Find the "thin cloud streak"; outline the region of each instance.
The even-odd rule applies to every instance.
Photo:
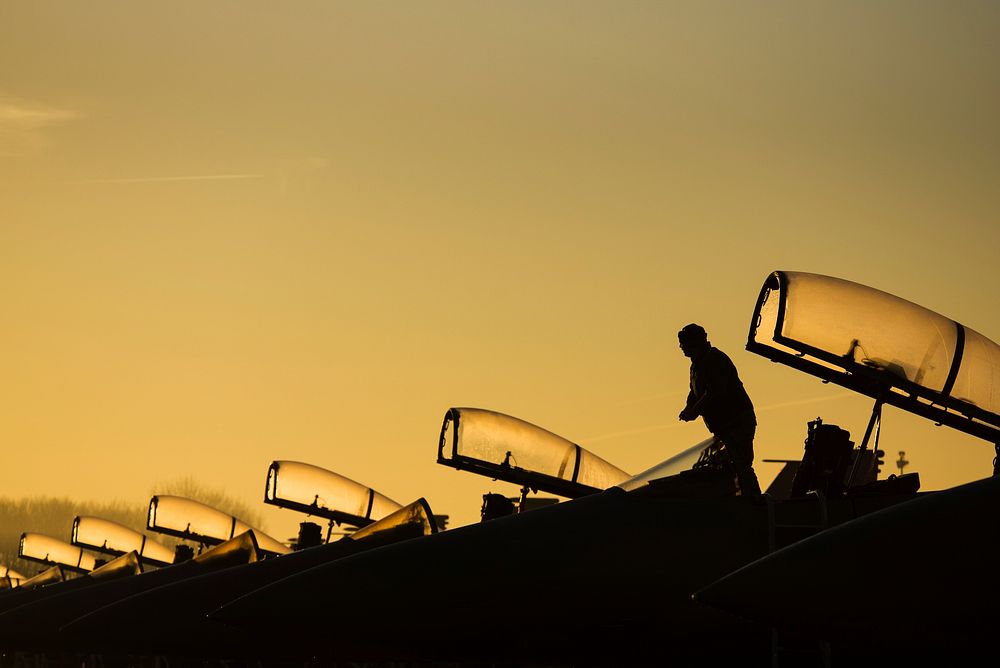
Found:
[[[580,440],[580,443],[592,443],[622,437],[676,428],[686,424],[677,420],[677,422],[664,423],[606,434]],[[852,392],[844,392],[833,396],[815,397],[778,403],[756,408],[756,414],[795,406],[828,401],[833,401],[858,395]]]
[[[40,129],[49,126],[77,119],[79,115],[71,110],[51,108],[38,105],[27,105],[8,102],[0,102],[0,127],[30,130]]]
[[[832,401],[842,399],[849,397],[855,397],[859,396],[856,392],[844,392],[828,397],[816,397],[773,404],[757,409],[758,413],[795,406],[825,401]]]
[[[263,179],[265,175],[255,174],[224,174],[220,175],[195,175],[173,176],[159,176],[124,178],[112,178],[79,180],[66,182],[72,184],[117,184],[171,182],[216,180],[232,180]]]
[[[10,100],[0,96],[0,156],[15,157],[33,154],[46,148],[50,142],[48,131],[55,127],[80,119],[81,115],[73,110],[50,107],[39,103]]]

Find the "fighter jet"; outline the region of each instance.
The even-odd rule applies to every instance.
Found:
[[[197,567],[183,565],[163,569],[165,575],[149,574],[131,581],[36,605],[23,605],[6,617],[6,632],[0,639],[23,649],[46,650],[54,647],[79,652],[96,649],[137,654],[226,658],[261,658],[269,649],[259,639],[207,621],[204,613],[241,594],[293,572],[382,545],[435,532],[434,518],[424,499],[402,507],[375,491],[332,472],[300,462],[276,461],[268,468],[266,502],[364,526],[334,543],[260,560],[268,553],[259,549],[257,557],[218,564],[215,558],[205,561],[218,547],[193,560]],[[177,533],[182,523],[188,539],[215,541],[234,521],[188,503],[164,502],[163,497],[152,500],[149,525]],[[272,646],[273,655],[286,658],[295,653],[295,647]],[[257,537],[257,532],[247,532],[244,536]],[[182,509],[187,520],[178,521]]]
[[[730,573],[810,534],[824,538],[835,525],[847,536],[868,514],[908,502],[915,504],[917,478],[876,480],[874,451],[883,407],[889,404],[996,443],[1000,436],[1000,347],[975,331],[892,295],[841,279],[795,272],[777,272],[767,277],[751,319],[747,350],[874,398],[873,411],[858,447],[832,425],[814,424],[796,488],[805,495],[754,503],[735,495],[729,475],[711,464],[665,477],[666,466],[562,504],[377,549],[288,577],[223,606],[209,617],[260,634],[307,639],[325,631],[324,642],[311,645],[317,655],[341,660],[358,659],[487,661],[510,660],[567,664],[597,662],[665,662],[672,659],[769,658],[776,647],[769,621],[747,619],[692,600],[692,594]],[[515,476],[531,448],[517,448],[520,424],[476,428],[461,410],[447,414],[438,447],[439,461],[479,450],[491,452],[485,474],[529,484],[534,480]],[[543,456],[545,476],[562,481],[579,481],[583,460],[564,449],[556,457]],[[340,604],[330,610],[306,603],[290,610],[287,603],[335,590]],[[930,607],[933,620],[950,613]],[[326,641],[331,628],[336,631],[337,644]],[[921,507],[907,504],[908,512],[921,513]]]
[[[109,581],[129,575],[141,573],[142,569],[137,553],[131,551],[79,577],[66,579],[63,565],[53,566],[35,577],[25,581],[22,586],[0,599],[0,614],[27,604],[40,601],[52,596],[86,588],[96,583]],[[8,627],[0,630],[0,637],[15,630]]]
[[[110,601],[154,586],[218,568],[260,559],[266,554],[279,554],[291,552],[288,547],[232,516],[193,500],[181,497],[160,495],[151,498],[146,528],[214,547],[191,560],[154,572],[142,573],[141,566],[131,571],[123,567],[98,569],[104,574],[94,578],[79,578],[66,582],[18,592],[17,598],[6,597],[0,605],[0,611],[11,612],[0,633],[4,647],[24,649],[61,647],[75,649],[87,641],[56,634],[59,626]],[[83,549],[81,544],[109,553],[117,552],[123,547],[142,548],[146,562],[168,564],[181,560],[138,532],[100,518],[79,517],[74,520],[72,534],[75,545],[42,534],[26,533],[21,538],[20,556],[44,563],[57,563],[62,568],[75,572],[90,572],[98,565],[98,560]],[[128,553],[138,563],[140,559],[138,548]],[[119,578],[125,574],[142,576],[131,578]],[[257,540],[264,542],[265,548],[261,548]],[[110,563],[121,563],[122,557]]]
[[[809,425],[804,456],[786,499],[768,495],[761,504],[739,497],[718,445],[709,439],[633,478],[569,441],[519,419],[482,409],[448,409],[437,445],[439,463],[522,485],[522,495],[542,489],[571,498],[564,503],[356,552],[306,568],[274,568],[266,577],[249,577],[249,565],[217,578],[219,596],[198,596],[197,614],[231,596],[208,620],[236,628],[219,635],[219,647],[250,637],[263,656],[280,656],[281,648],[296,648],[290,656],[342,661],[510,661],[556,665],[643,664],[730,659],[766,661],[778,655],[788,634],[816,631],[742,599],[768,596],[764,586],[752,587],[754,568],[764,584],[772,581],[776,566],[829,551],[849,553],[856,545],[893,554],[879,533],[904,537],[918,529],[951,540],[945,529],[957,513],[968,513],[969,531],[992,501],[995,484],[918,497],[916,475],[876,480],[882,407],[889,404],[995,443],[1000,442],[1000,346],[968,328],[892,295],[840,279],[796,272],[775,272],[766,279],[751,319],[747,350],[874,398],[872,413],[857,448],[845,430],[818,420]],[[191,617],[172,622],[167,601],[199,588],[187,583],[181,588],[143,589],[134,599],[104,598],[114,606],[47,607],[68,621],[64,632],[79,648],[121,640],[120,646],[147,651],[163,649],[162,638],[209,629]],[[844,647],[856,658],[876,646],[843,622],[835,634],[818,635],[817,650],[828,659]],[[209,634],[188,645],[166,643],[185,654],[228,658],[229,649],[213,654]],[[922,628],[932,626],[949,614],[931,601]],[[144,632],[135,621],[158,605],[164,606]],[[985,647],[989,622],[975,627],[974,646]],[[306,507],[320,509],[319,496],[293,495]],[[834,606],[847,606],[845,597],[863,590],[845,586]],[[192,527],[170,522],[170,530],[192,534]],[[981,558],[970,571],[980,574],[987,565]],[[969,609],[989,614],[988,601]],[[916,632],[911,639],[936,647]],[[966,545],[987,550],[973,537]],[[299,555],[274,558],[275,565]],[[343,541],[312,550],[337,548]]]
[[[305,463],[277,460],[268,469],[265,502],[361,528],[344,539],[282,557],[222,571],[146,591],[94,611],[63,627],[65,632],[137,653],[227,658],[274,656],[307,658],[314,655],[313,639],[298,643],[294,629],[249,634],[241,630],[206,621],[205,615],[228,601],[271,582],[381,546],[437,533],[434,518],[423,498],[405,508],[372,489],[330,471]],[[605,479],[622,480],[628,475],[580,448],[521,420],[477,409],[451,410],[455,428],[464,434],[483,433],[482,420],[506,428],[508,450],[497,463],[507,477],[524,474],[543,488],[557,487],[575,496],[600,490],[590,484],[605,484]],[[511,429],[530,435],[525,444],[544,436],[547,442],[561,449],[562,473],[554,477],[516,464],[540,465],[510,437]],[[318,606],[319,611],[335,604],[336,596],[310,596],[304,601],[285,601],[292,608]],[[463,449],[460,457],[471,462],[472,453]],[[476,438],[465,436],[461,443],[472,443]],[[479,458],[477,466],[487,466],[487,462]],[[461,428],[456,422],[464,410]]]
[[[154,571],[138,574],[134,577],[96,578],[85,587],[56,585],[41,588],[32,596],[25,596],[18,606],[5,608],[0,618],[0,645],[7,649],[52,651],[57,650],[87,652],[113,650],[113,645],[95,643],[85,636],[57,633],[61,626],[97,608],[147,589],[215,570],[261,559],[262,552],[257,545],[254,532],[249,530],[215,546],[190,560]],[[138,564],[138,555],[133,552],[118,560],[131,556]],[[72,585],[80,580],[74,580],[64,585]]]
[[[113,647],[137,654],[229,659],[293,658],[307,659],[312,656],[311,644],[297,644],[293,638],[272,633],[262,636],[208,621],[205,615],[224,603],[252,590],[296,573],[381,546],[431,535],[436,531],[432,514],[425,500],[420,499],[345,537],[328,544],[308,548],[280,557],[224,569],[143,591],[96,609],[63,627],[62,632],[107,647]],[[339,603],[334,592],[316,592],[298,603],[323,609],[336,607]]]

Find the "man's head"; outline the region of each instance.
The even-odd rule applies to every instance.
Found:
[[[706,331],[700,325],[692,323],[685,326],[678,333],[678,337],[681,349],[684,355],[693,359],[709,347]]]

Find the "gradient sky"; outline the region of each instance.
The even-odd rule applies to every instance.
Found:
[[[871,402],[743,351],[750,315],[763,279],[774,269],[810,271],[861,282],[910,299],[1000,341],[1000,195],[1000,4],[993,2],[288,2],[0,2],[0,429],[2,494],[147,501],[157,484],[189,474],[251,503],[262,498],[266,468],[273,459],[297,459],[335,470],[404,503],[422,495],[457,524],[476,520],[482,492],[517,488],[435,465],[438,431],[448,406],[477,406],[516,415],[578,442],[634,473],[706,437],[704,425],[676,422],[687,385],[687,361],[677,349],[676,330],[695,320],[733,357],[758,408],[757,458],[799,456],[808,420],[820,415],[862,436]],[[881,442],[891,461],[903,449],[928,490],[983,477],[991,473],[992,446],[887,408]],[[303,516],[268,508],[266,528],[283,538]],[[757,464],[765,483],[777,470]]]

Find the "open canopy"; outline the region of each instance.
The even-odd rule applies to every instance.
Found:
[[[809,273],[777,271],[768,277],[761,291],[751,323],[747,346],[748,350],[951,427],[994,442],[1000,442],[1000,346],[974,330],[920,306],[890,294],[846,280]]]
[[[574,498],[606,489],[628,478],[628,474],[578,445],[542,428],[512,416],[478,408],[450,408],[446,414],[439,442],[438,463],[558,495]]]
[[[684,450],[662,462],[616,485],[628,492],[639,488],[647,484],[651,481],[660,479],[679,474],[683,471],[692,469],[706,451],[717,443],[716,438],[712,436]]]
[[[401,505],[370,488],[331,471],[312,465],[295,461],[274,461],[269,467],[264,502],[270,504],[325,518],[353,526],[362,527],[400,509]]]
[[[19,557],[45,564],[58,565],[70,570],[78,572],[89,572],[95,569],[96,563],[95,557],[87,553],[79,547],[53,537],[38,533],[26,532],[21,535],[19,547]]]
[[[119,556],[93,571],[85,576],[98,580],[106,580],[131,575],[140,575],[143,571],[140,555],[137,551],[133,550]]]
[[[276,554],[284,554],[292,551],[288,547],[264,533],[250,526],[233,516],[194,500],[183,497],[166,495],[153,496],[150,502],[147,524],[148,529],[177,537],[194,540],[209,545],[218,544],[246,531],[252,531],[261,550]]]
[[[30,578],[21,582],[20,587],[27,589],[29,588],[51,584],[57,582],[61,582],[66,580],[66,576],[62,565],[55,565]]]
[[[149,539],[143,534],[113,521],[91,516],[79,516],[74,519],[70,543],[74,545],[114,555],[121,555],[135,550],[144,563],[162,566],[173,563],[174,551],[166,546]]]
[[[14,588],[18,586],[27,579],[27,577],[16,571],[5,566],[0,565],[0,590]]]
[[[385,536],[409,534],[413,536],[426,536],[437,532],[437,526],[430,508],[427,502],[423,497],[404,507],[403,507],[373,523],[353,533],[349,538],[355,541],[366,540]]]
[[[202,566],[216,566],[239,565],[259,561],[262,557],[263,548],[258,545],[258,534],[253,530],[248,530],[212,547],[201,554],[194,557],[193,562]]]

